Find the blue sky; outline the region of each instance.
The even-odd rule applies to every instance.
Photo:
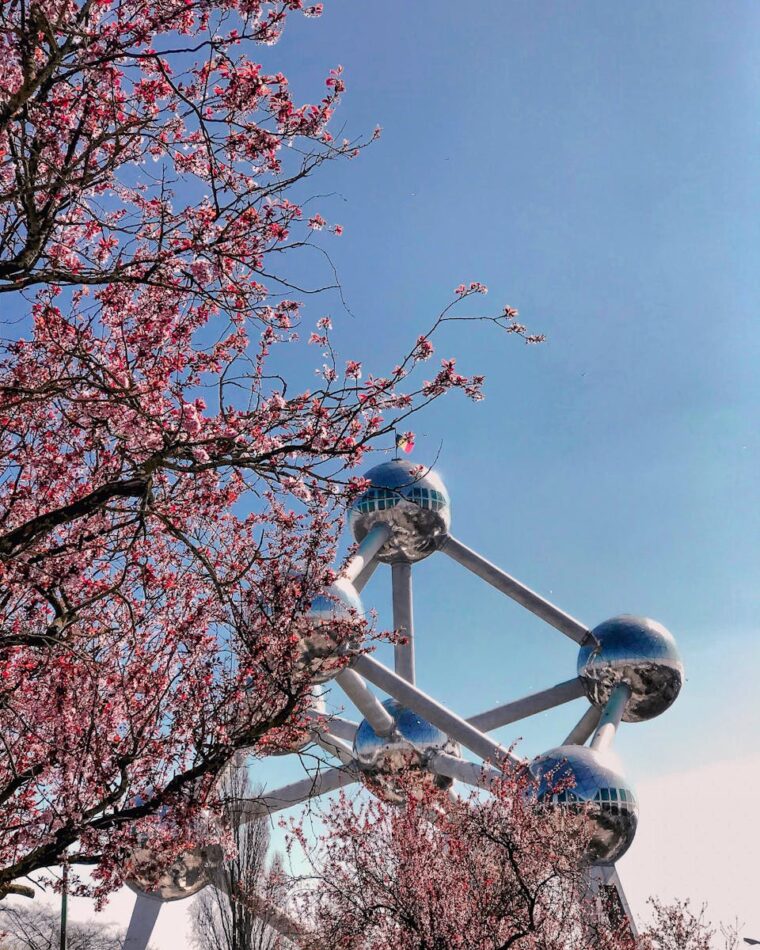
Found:
[[[319,204],[346,235],[329,243],[352,315],[329,296],[310,303],[310,318],[332,312],[338,349],[377,373],[392,365],[463,281],[481,280],[491,291],[476,307],[496,313],[505,302],[517,307],[529,328],[548,334],[545,345],[529,348],[482,325],[454,325],[440,338],[439,355],[456,355],[463,371],[486,373],[486,400],[478,406],[452,396],[418,418],[415,460],[426,463],[440,451],[439,467],[452,494],[454,534],[591,626],[621,611],[653,615],[672,630],[684,654],[689,682],[675,707],[659,720],[622,729],[618,746],[631,781],[655,787],[695,766],[757,754],[758,592],[758,469],[760,242],[757,105],[760,100],[760,7],[753,2],[521,3],[489,0],[472,7],[454,2],[370,3],[331,0],[322,19],[291,23],[281,44],[264,52],[266,65],[286,71],[297,96],[313,99],[329,67],[343,63],[349,90],[337,118],[354,135],[382,124],[384,136],[356,161],[324,170],[313,193],[334,193]],[[576,663],[573,644],[440,555],[415,568],[418,683],[465,715],[571,677]],[[559,743],[584,708],[578,702],[501,735],[506,742],[521,734],[526,755]],[[365,603],[380,610],[380,625],[390,625],[388,578],[379,572],[366,589]],[[280,760],[255,769],[274,782],[296,774]]]
[[[329,3],[323,19],[292,28],[272,55],[285,60],[295,91],[306,97],[329,65],[343,63],[349,90],[338,116],[351,134],[383,125],[383,138],[353,163],[327,171],[316,191],[337,193],[330,207],[347,232],[330,246],[353,317],[333,305],[339,348],[377,372],[388,366],[448,300],[453,286],[472,279],[487,283],[490,295],[465,310],[515,305],[530,328],[548,334],[544,346],[528,348],[481,325],[454,325],[439,345],[440,355],[456,354],[463,371],[487,374],[486,400],[477,406],[451,396],[417,419],[417,461],[435,458],[453,496],[453,533],[590,625],[621,612],[643,613],[663,621],[678,638],[689,678],[677,705],[657,721],[621,729],[618,746],[630,780],[650,790],[651,831],[682,817],[681,845],[695,830],[684,799],[697,766],[756,755],[760,725],[754,682],[760,669],[758,524],[760,300],[760,187],[757,176],[760,8],[751,3],[482,3],[355,4]],[[576,647],[442,556],[415,567],[418,683],[465,715],[573,676]],[[534,755],[559,742],[584,709],[581,701],[502,732],[503,742],[522,736],[522,752]],[[734,883],[733,902],[720,886],[718,871],[699,896],[714,900],[717,913],[749,919]],[[389,579],[378,570],[363,597],[389,626]],[[646,895],[647,861],[631,852],[633,891]],[[673,893],[691,893],[687,867],[675,865]],[[738,841],[725,841],[713,867],[737,860]]]
[[[757,173],[760,10],[753,3],[485,3],[469,14],[461,4],[359,4],[336,1],[319,21],[295,24],[271,55],[286,66],[296,94],[307,96],[331,64],[344,64],[349,91],[338,116],[351,134],[382,124],[384,136],[355,162],[328,170],[314,190],[339,192],[328,206],[347,233],[330,245],[353,317],[333,305],[339,348],[377,371],[387,368],[441,307],[461,280],[486,282],[490,296],[465,304],[466,313],[512,303],[531,328],[547,333],[547,344],[530,349],[481,325],[454,324],[441,340],[440,355],[456,354],[463,370],[487,374],[486,401],[477,407],[452,396],[416,420],[419,462],[436,456],[453,497],[454,533],[591,625],[619,612],[645,613],[660,619],[676,634],[687,662],[689,685],[668,717],[622,734],[621,747],[634,778],[685,765],[695,756],[736,754],[756,743],[758,720],[749,673],[758,667],[758,411],[760,192]],[[435,558],[416,569],[419,683],[466,712],[572,675],[575,647],[444,559]],[[527,753],[556,740],[570,711],[524,729]],[[387,585],[379,578],[367,590],[365,601],[383,608]]]

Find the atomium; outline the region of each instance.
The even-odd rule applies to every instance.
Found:
[[[535,795],[542,804],[553,809],[576,810],[581,805],[591,824],[586,857],[591,862],[614,863],[627,851],[633,841],[638,821],[638,807],[634,791],[624,777],[615,771],[602,755],[592,749],[581,746],[567,745],[548,751],[532,761],[530,769],[538,784]]]
[[[448,532],[451,520],[450,501],[448,492],[440,477],[431,470],[418,471],[419,467],[407,462],[396,460],[371,468],[364,477],[372,484],[353,504],[349,513],[349,525],[356,541],[361,542],[376,523],[390,526],[391,535],[377,556],[378,560],[385,563],[397,561],[417,562],[435,551]]]
[[[609,699],[613,687],[619,683],[628,685],[632,692],[622,718],[627,722],[637,722],[650,719],[661,714],[676,700],[683,682],[684,670],[673,636],[662,624],[650,619],[622,615],[604,622],[592,630],[594,639],[581,647],[577,665],[578,673],[590,701],[598,706],[604,706]]]
[[[538,807],[561,818],[581,812],[591,824],[583,865],[593,894],[594,881],[608,893],[612,887],[635,935],[635,929],[614,864],[632,844],[639,819],[635,793],[611,753],[622,722],[635,723],[661,714],[674,702],[683,684],[684,670],[672,635],[657,621],[621,615],[589,628],[452,536],[449,492],[436,472],[397,459],[372,468],[366,475],[371,486],[354,502],[347,519],[358,547],[333,587],[313,601],[299,645],[302,666],[317,684],[330,683],[332,706],[339,688],[360,712],[360,723],[342,717],[340,707],[326,716],[314,714],[312,726],[295,734],[290,748],[303,756],[303,743],[312,742],[334,759],[297,782],[266,792],[243,820],[295,806],[355,783],[393,803],[431,788],[453,791],[453,779],[486,790],[499,771],[526,766],[488,733],[571,701],[586,702],[581,717],[555,747],[527,764],[537,782]],[[541,619],[579,647],[576,674],[566,681],[464,718],[415,686],[412,566],[435,552],[442,553]],[[336,635],[336,625],[363,616],[360,595],[379,563],[390,564],[395,641],[393,669],[386,666],[343,635]],[[192,850],[146,899],[173,900],[198,890],[213,877],[214,857],[200,847]],[[138,900],[124,950],[145,950],[156,911]],[[280,932],[289,935],[287,916],[278,910],[270,920],[285,921]],[[465,759],[463,749],[481,761]]]
[[[366,719],[361,722],[355,734],[353,748],[354,757],[365,778],[370,779],[370,787],[386,800],[399,803],[403,801],[410,786],[448,788],[454,783],[451,778],[431,773],[425,766],[434,753],[443,753],[455,756],[460,755],[460,748],[447,734],[392,698],[381,703],[393,719],[392,731],[386,736],[378,736]],[[407,781],[400,785],[397,778],[404,773]],[[409,781],[410,777],[413,772],[414,782]]]

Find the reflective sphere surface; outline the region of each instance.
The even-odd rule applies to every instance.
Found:
[[[666,710],[678,696],[684,677],[684,668],[673,637],[663,625],[651,619],[624,615],[603,622],[592,631],[599,645],[592,641],[580,648],[577,669],[589,699],[596,706],[605,705],[613,687],[621,681],[631,688],[632,695],[627,704],[623,718],[626,722],[637,722],[653,718]]]
[[[361,541],[376,523],[385,523],[392,529],[392,534],[377,556],[379,560],[388,563],[395,561],[415,562],[435,551],[447,533],[450,526],[451,516],[449,495],[440,477],[433,470],[417,475],[412,474],[417,467],[408,461],[394,460],[371,468],[364,476],[373,483],[354,503],[349,512],[349,524],[356,540]]]
[[[363,617],[363,610],[360,598],[352,584],[341,577],[328,590],[328,595],[320,595],[314,599],[306,617],[305,628],[299,639],[298,645],[301,655],[301,665],[312,671],[315,683],[323,683],[332,678],[342,667],[338,660],[351,652],[354,644],[344,641],[338,645],[335,628],[335,620],[346,621],[355,616]]]
[[[442,731],[392,699],[382,703],[395,721],[395,732],[387,738],[379,737],[366,720],[361,722],[354,739],[354,757],[367,778],[368,784],[386,800],[402,803],[407,795],[394,779],[400,773],[419,769],[419,776],[414,778],[421,786],[450,787],[452,783],[451,779],[428,772],[425,768],[428,757],[435,752],[443,752],[453,755],[460,755],[459,746]]]
[[[187,851],[169,868],[160,874],[157,884],[151,883],[151,877],[145,873],[153,867],[157,857],[150,849],[144,848],[137,849],[134,854],[135,869],[132,876],[125,882],[133,891],[166,901],[171,901],[184,899],[197,893],[212,882],[213,872],[223,863],[223,852],[221,847],[215,844],[207,847],[199,846]]]
[[[539,801],[553,807],[570,808],[574,805],[586,805],[593,830],[588,844],[587,859],[592,862],[614,862],[624,854],[632,842],[637,828],[638,808],[635,794],[626,779],[607,764],[603,756],[586,747],[570,745],[556,748],[536,758],[530,765],[530,771],[538,782],[537,796]]]

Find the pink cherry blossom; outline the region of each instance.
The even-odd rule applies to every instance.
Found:
[[[26,318],[0,344],[0,899],[15,879],[61,861],[96,863],[96,892],[101,898],[123,881],[138,836],[153,835],[167,864],[186,845],[203,810],[217,808],[214,783],[237,748],[264,754],[289,734],[303,733],[313,676],[297,647],[309,625],[308,605],[334,581],[336,549],[346,505],[365,484],[359,473],[372,449],[393,450],[393,433],[411,413],[454,388],[479,399],[483,377],[460,374],[449,357],[427,384],[414,377],[416,365],[433,353],[432,334],[453,314],[448,306],[390,370],[373,371],[338,349],[327,314],[299,338],[308,317],[285,268],[290,246],[319,241],[326,218],[294,201],[303,180],[323,164],[353,157],[368,139],[333,140],[328,127],[346,87],[341,68],[333,69],[310,103],[296,100],[285,75],[256,61],[258,46],[275,44],[292,14],[318,15],[322,5],[239,0],[41,0],[0,7],[0,247],[0,293],[15,294]],[[365,636],[364,622],[353,616],[335,625],[336,665],[344,642]],[[287,368],[312,355],[305,341],[322,347],[311,387]],[[485,320],[531,340],[511,310]],[[480,284],[460,285],[456,298],[482,292]],[[159,818],[171,813],[171,834]]]

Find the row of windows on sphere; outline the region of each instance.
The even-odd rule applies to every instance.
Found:
[[[623,788],[611,788],[599,788],[591,801],[601,806],[602,811],[615,814],[635,810],[636,802],[632,792]],[[564,790],[553,795],[552,800],[558,803],[575,803],[585,804],[589,802],[571,790]]]
[[[369,488],[361,497],[355,506],[364,514],[391,509],[405,499],[415,503],[421,507],[435,511],[441,511],[446,505],[446,500],[443,494],[437,490],[418,486],[413,486],[403,493],[388,488]]]

